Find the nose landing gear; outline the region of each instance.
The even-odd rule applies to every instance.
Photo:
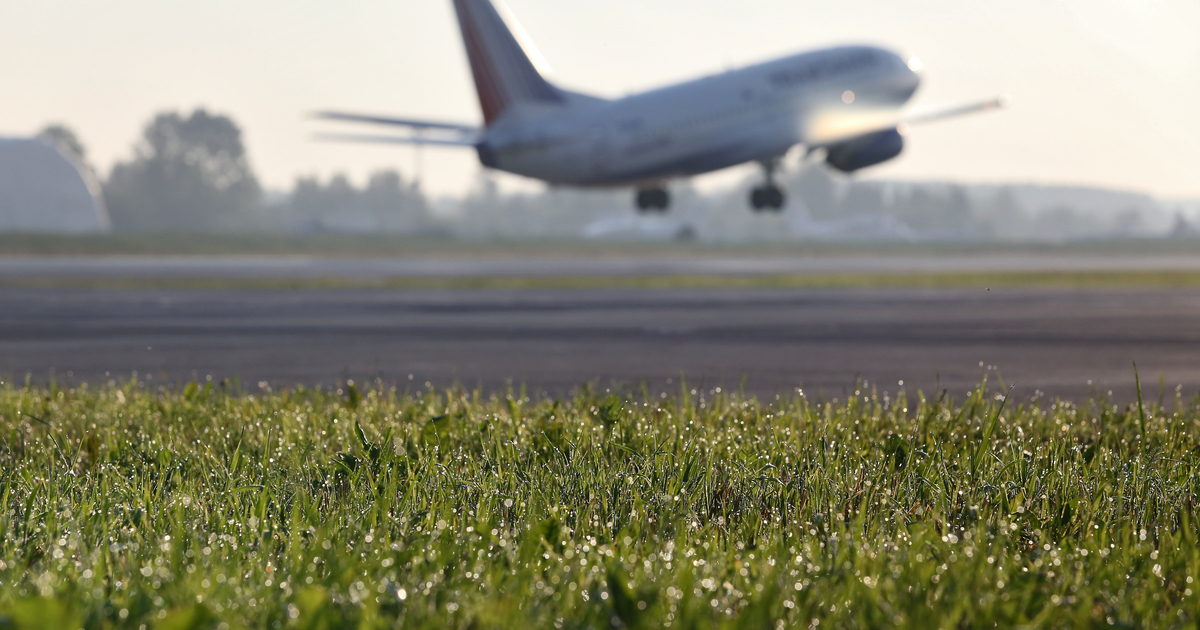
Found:
[[[636,196],[636,205],[639,212],[645,214],[656,213],[665,213],[670,205],[670,197],[668,192],[665,188],[659,187],[653,188],[638,189]]]
[[[766,182],[761,186],[755,187],[752,191],[750,198],[751,206],[755,212],[768,211],[781,212],[786,200],[786,194],[783,189],[774,182],[774,174],[778,166],[779,158],[761,162],[764,169]]]

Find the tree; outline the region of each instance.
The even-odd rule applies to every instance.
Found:
[[[382,170],[371,174],[366,187],[362,192],[363,202],[368,212],[377,217],[382,228],[389,231],[411,232],[421,230],[428,222],[428,208],[424,197],[415,185],[406,185],[399,173],[393,170]]]
[[[105,187],[105,199],[117,229],[139,231],[218,231],[235,229],[249,221],[260,202],[261,188],[249,165],[239,127],[228,117],[198,109],[186,118],[175,112],[159,113],[145,128],[141,141],[136,145],[134,161],[115,166]]]
[[[364,230],[401,233],[416,232],[429,227],[431,223],[426,200],[417,186],[406,184],[400,174],[393,170],[380,170],[371,174],[365,188],[358,188],[343,174],[335,174],[325,185],[316,177],[298,177],[284,208],[290,219],[302,229],[311,230],[341,229]]]
[[[86,149],[75,133],[69,128],[61,124],[50,124],[37,134],[37,138],[56,146],[61,151],[73,159],[81,166],[87,167],[86,156]]]
[[[285,206],[290,213],[292,218],[298,221],[307,228],[311,229],[317,224],[322,214],[327,211],[325,203],[323,186],[315,175],[314,177],[299,177],[296,181]]]

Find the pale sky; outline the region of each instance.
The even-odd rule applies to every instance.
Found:
[[[926,79],[913,104],[935,106],[1002,94],[1012,97],[1010,110],[915,128],[902,158],[864,173],[867,177],[1089,184],[1142,191],[1165,197],[1200,197],[1200,0],[750,0],[607,0],[507,0],[510,7],[554,70],[553,80],[566,87],[603,96],[615,96],[831,44],[878,43],[922,59]],[[304,113],[325,108],[475,122],[481,118],[449,0],[0,0],[0,61],[4,86],[0,101],[0,135],[30,134],[49,122],[62,122],[77,130],[103,174],[116,160],[127,159],[144,123],[158,110],[203,107],[230,115],[243,127],[252,163],[266,186],[286,189],[296,176],[345,172],[360,182],[372,169],[392,167],[412,176],[416,155],[409,147],[315,144],[309,134],[330,127],[304,119]],[[481,170],[472,151],[425,149],[422,184],[435,194],[461,194]],[[729,181],[736,173],[699,182]]]

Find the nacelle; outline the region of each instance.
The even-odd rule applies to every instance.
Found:
[[[826,162],[835,169],[849,173],[893,159],[902,152],[904,144],[903,136],[894,128],[852,140],[827,148]]]

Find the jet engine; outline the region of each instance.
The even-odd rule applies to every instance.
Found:
[[[827,148],[826,162],[835,169],[849,173],[893,159],[902,152],[904,144],[903,136],[895,128],[858,138]]]

